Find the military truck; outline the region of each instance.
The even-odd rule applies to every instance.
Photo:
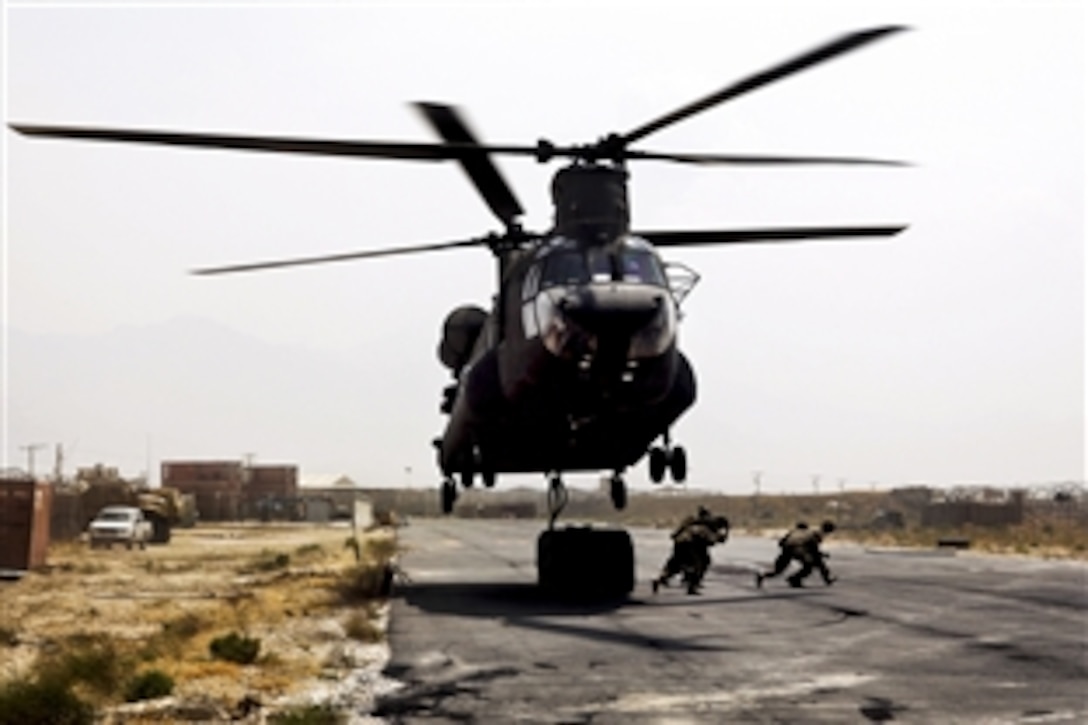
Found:
[[[146,518],[151,522],[152,528],[150,543],[168,543],[171,538],[173,527],[191,527],[196,523],[197,514],[194,497],[190,494],[183,494],[178,490],[167,486],[159,488],[142,490],[137,493],[137,506],[143,511]]]

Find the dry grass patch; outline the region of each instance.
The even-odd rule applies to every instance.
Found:
[[[853,530],[842,533],[850,539],[873,545],[934,548],[942,538],[962,538],[970,541],[970,549],[990,553],[1038,556],[1036,557],[1088,560],[1088,530],[1075,521],[1041,521],[1037,520],[1011,526],[993,527],[970,525],[952,528],[939,528],[914,526],[896,530],[881,531]]]
[[[135,676],[153,671],[172,683],[175,698],[211,698],[229,705],[253,695],[264,703],[292,693],[329,670],[336,641],[377,642],[384,636],[380,620],[381,575],[397,548],[391,531],[368,532],[360,541],[361,561],[343,543],[350,530],[337,527],[241,527],[232,530],[176,532],[171,544],[142,551],[90,550],[86,545],[64,544],[50,549],[50,567],[0,589],[0,689],[11,684],[21,697],[37,697],[43,687],[63,686],[96,709],[120,703],[133,692],[151,687],[131,680]],[[248,665],[218,660],[211,654],[211,642],[232,636],[261,642],[255,661]]]

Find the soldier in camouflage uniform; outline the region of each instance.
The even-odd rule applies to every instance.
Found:
[[[710,563],[709,548],[715,544],[722,543],[728,538],[729,521],[723,516],[714,517],[701,505],[696,515],[687,517],[672,534],[673,544],[673,551],[663,568],[660,575],[651,583],[655,594],[661,585],[668,585],[672,577],[681,573],[689,594],[697,594]]]
[[[692,546],[692,555],[685,563],[683,570],[683,580],[688,587],[689,593],[697,593],[702,585],[702,581],[711,563],[711,558],[709,552],[711,546],[725,542],[729,534],[729,523],[725,516],[718,516],[703,524],[704,532],[698,533]]]
[[[789,586],[797,588],[803,586],[803,582],[815,569],[819,570],[826,585],[831,585],[836,579],[830,572],[826,564],[826,554],[819,549],[824,536],[834,531],[835,525],[830,521],[824,521],[819,531],[810,529],[805,522],[800,522],[779,541],[780,552],[771,570],[756,573],[756,586],[761,588],[764,579],[776,576],[784,572],[792,561],[797,561],[802,567],[788,578]]]

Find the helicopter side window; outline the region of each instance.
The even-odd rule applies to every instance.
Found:
[[[581,284],[587,282],[587,273],[583,257],[576,251],[561,251],[550,254],[546,259],[540,282],[541,288]]]

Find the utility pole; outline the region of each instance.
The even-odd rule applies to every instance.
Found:
[[[812,477],[812,483],[813,491],[815,495],[819,495],[819,483],[821,478],[820,474],[813,474]]]
[[[34,459],[36,450],[47,448],[49,444],[43,443],[37,443],[20,446],[19,448],[26,451],[28,456],[28,474],[32,479],[34,476]]]

